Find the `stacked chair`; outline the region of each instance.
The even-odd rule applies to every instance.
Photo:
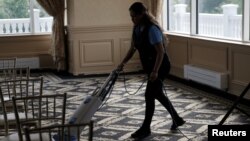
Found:
[[[34,135],[39,135],[39,139],[36,139],[36,141],[77,141],[81,141],[81,136],[80,138],[81,133],[81,130],[87,126],[89,126],[89,133],[88,140],[91,141],[92,141],[93,135],[93,121],[92,121],[88,123],[76,124],[69,124],[59,125],[55,125],[39,128],[30,129],[28,128],[24,128],[25,135],[26,139],[26,141],[35,141],[33,138],[34,138]],[[77,132],[74,133],[70,132],[73,130]],[[42,136],[47,135],[44,137]],[[75,135],[72,135],[73,134]]]
[[[89,126],[90,135],[89,136],[89,140],[92,140],[92,126],[93,128],[92,122],[87,124],[65,124],[66,102],[66,92],[65,94],[49,95],[45,95],[37,97],[15,98],[13,98],[13,103],[29,103],[25,105],[29,105],[25,108],[26,113],[32,113],[31,118],[27,118],[27,120],[23,121],[19,121],[18,118],[21,112],[17,110],[16,106],[14,106],[17,119],[18,128],[18,135],[20,141],[24,141],[22,139],[25,133],[26,139],[26,141],[53,141],[53,138],[58,140],[59,141],[65,141],[63,140],[71,141],[70,138],[71,138],[71,134],[70,130],[72,130],[76,131],[74,135],[74,140],[72,141],[80,141],[80,135],[81,131],[85,126]],[[34,122],[35,120],[37,123],[37,127],[27,126],[30,122]],[[47,125],[45,126],[42,125]]]
[[[17,124],[17,133],[13,134],[12,134],[6,138],[6,141],[13,141],[17,140],[22,141],[26,141],[26,139],[24,133],[24,127],[29,129],[34,129],[41,128],[45,126],[58,125],[64,125],[65,121],[66,98],[66,94],[58,94],[54,95],[49,95],[33,96],[18,98],[13,97],[14,110]],[[35,140],[35,141],[39,140],[40,135],[42,139],[47,140],[49,141],[49,137],[45,134],[41,134],[36,134],[31,137],[31,141]],[[18,108],[16,104],[18,103],[22,103],[24,107],[23,109]],[[25,118],[21,120],[22,113],[25,113]],[[32,123],[37,123],[35,124]]]
[[[16,68],[16,58],[0,58],[0,110],[0,135],[7,135],[11,133],[10,130],[15,131],[16,127],[14,126],[16,125],[15,118],[13,110],[13,106],[11,98],[14,96],[25,96],[29,94],[27,93],[34,93],[35,90],[30,90],[30,86],[33,85],[34,88],[34,82],[39,80],[29,80],[30,78],[30,71],[29,67],[20,68]],[[38,88],[40,95],[42,92],[42,77],[39,83],[39,90]]]
[[[16,123],[15,116],[13,110],[13,109],[12,97],[21,97],[34,96],[38,96],[42,95],[43,79],[43,77],[39,77],[41,78],[37,78],[21,79],[11,80],[1,81],[0,84],[0,88],[1,94],[0,92],[1,108],[2,115],[0,118],[0,125],[5,131],[4,130],[5,135],[8,135],[9,133],[9,129],[16,129]],[[20,108],[22,109],[24,106],[19,103],[15,104]],[[25,116],[20,116],[20,118],[23,118]]]
[[[0,69],[11,68],[15,68],[16,66],[16,62],[17,58],[0,58]]]
[[[0,58],[0,135],[5,137],[0,138],[1,141],[66,141],[80,141],[82,132],[83,129],[88,128],[89,135],[87,140],[92,140],[93,136],[93,121],[88,123],[76,124],[65,124],[66,104],[67,94],[51,94],[43,95],[43,77],[30,77],[30,68],[16,68],[16,58]]]
[[[28,79],[30,76],[30,71],[29,67],[25,67],[21,68],[1,68],[0,71],[0,81],[12,80],[21,79]]]

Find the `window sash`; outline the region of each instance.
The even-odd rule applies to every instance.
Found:
[[[249,36],[250,28],[250,13],[250,4],[249,0],[243,0],[243,4],[242,19],[242,35],[241,39],[233,39],[233,40],[249,42],[250,40],[250,34]],[[209,38],[213,38],[230,39],[227,37],[218,37],[202,35],[198,34],[198,24],[198,15],[199,17],[198,10],[198,0],[191,0],[191,4],[190,19],[190,31],[189,35],[192,36],[201,36]],[[164,29],[168,31],[169,32],[173,32],[169,27],[169,10],[171,9],[169,3],[170,0],[164,0],[166,1],[164,5],[163,14],[163,20],[164,26],[163,24]],[[181,33],[179,34],[184,34],[182,33]]]
[[[250,7],[250,1],[248,0],[244,0],[243,3],[243,24],[242,28],[243,27],[242,31],[243,35],[242,34],[243,38],[242,37],[243,41],[250,41],[250,33],[249,35],[250,29],[250,19],[249,21],[250,17],[250,13],[249,15],[250,11],[249,9]]]

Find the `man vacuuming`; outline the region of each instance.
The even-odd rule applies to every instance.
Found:
[[[129,9],[131,18],[134,24],[132,38],[131,46],[127,54],[123,60],[117,68],[118,70],[122,70],[124,66],[130,59],[132,57],[136,50],[138,50],[140,56],[140,60],[143,68],[148,77],[147,85],[145,93],[145,100],[146,104],[145,117],[143,123],[139,129],[131,135],[132,138],[143,139],[151,134],[150,126],[154,112],[155,108],[155,98],[167,109],[171,116],[173,121],[171,128],[171,130],[175,130],[186,122],[178,114],[174,108],[172,104],[168,98],[163,92],[163,82],[165,78],[169,73],[170,69],[170,62],[167,54],[165,48],[166,44],[162,30],[158,23],[152,15],[150,15],[146,7],[140,2],[136,2],[131,5]]]

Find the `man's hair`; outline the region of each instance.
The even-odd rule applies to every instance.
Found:
[[[143,20],[142,18],[142,22],[146,25],[151,25],[153,24],[157,26],[161,29],[161,28],[158,22],[156,21],[154,16],[149,12],[148,11],[148,10],[145,5],[141,2],[136,2],[132,4],[129,9],[131,11],[136,15],[144,15]]]
[[[154,16],[149,12],[148,11],[148,10],[145,5],[141,2],[136,2],[132,4],[129,9],[130,11],[134,12],[135,15],[139,15],[143,14],[144,16],[143,20],[144,24],[149,25],[153,25],[157,26],[163,33],[163,30],[159,24],[156,20]],[[167,42],[165,37],[163,40],[163,43],[165,47],[167,46]]]
[[[131,11],[135,13],[133,14],[137,14],[136,15],[145,13],[147,10],[146,6],[142,3],[140,2],[136,2],[132,4],[129,9]]]

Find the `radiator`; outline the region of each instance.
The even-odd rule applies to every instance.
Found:
[[[222,73],[206,69],[191,65],[184,65],[184,78],[200,83],[213,87],[224,90],[228,88],[228,74],[226,73]]]
[[[40,67],[40,62],[39,64],[40,60],[39,62],[39,57],[31,57],[29,58],[17,58],[16,63],[16,68],[29,67],[31,69],[36,69]]]

